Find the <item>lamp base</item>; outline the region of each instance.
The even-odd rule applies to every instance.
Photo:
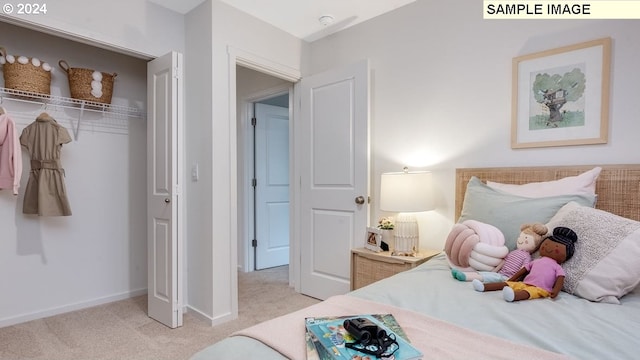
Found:
[[[398,256],[415,256],[419,251],[419,229],[417,220],[415,216],[411,214],[399,214],[396,220],[394,232],[394,237],[395,243],[394,249],[391,255]]]

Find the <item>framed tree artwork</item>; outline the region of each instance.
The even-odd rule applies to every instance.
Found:
[[[607,143],[608,133],[610,67],[611,38],[604,38],[578,44],[517,57],[513,59],[513,78],[511,146],[515,148],[524,148]]]

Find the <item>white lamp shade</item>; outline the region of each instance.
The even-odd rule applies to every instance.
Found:
[[[384,211],[395,212],[418,212],[431,210],[435,209],[431,194],[431,172],[395,172],[391,173],[383,173],[381,176],[381,186],[380,209]]]

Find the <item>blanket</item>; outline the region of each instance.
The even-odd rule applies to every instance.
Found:
[[[390,313],[394,316],[407,335],[412,345],[422,351],[426,358],[443,359],[512,359],[517,358],[554,359],[568,359],[566,356],[520,344],[460,327],[410,310],[345,295],[338,295],[306,308],[256,325],[234,333],[230,336],[247,336],[262,342],[290,359],[306,359],[305,317],[338,316]]]

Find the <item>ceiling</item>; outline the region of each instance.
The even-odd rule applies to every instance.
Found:
[[[310,42],[354,25],[413,2],[416,0],[272,0],[268,1],[262,0],[219,0],[268,23],[299,38]],[[205,0],[148,0],[180,13],[185,14],[203,2]],[[326,25],[320,24],[319,17],[330,14],[335,20],[331,23]]]

